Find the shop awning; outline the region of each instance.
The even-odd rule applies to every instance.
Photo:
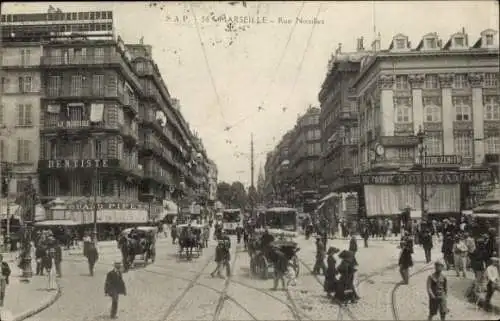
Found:
[[[475,213],[500,213],[500,188],[499,186],[495,186],[495,188],[482,200],[481,205],[480,205],[473,209],[474,214]]]
[[[74,226],[78,225],[78,223],[74,221],[70,220],[47,220],[45,221],[40,221],[35,223],[35,226]]]
[[[334,197],[340,197],[340,194],[333,192],[332,192],[328,194],[317,202],[321,203],[324,202]]]

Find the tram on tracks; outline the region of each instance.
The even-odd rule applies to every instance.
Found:
[[[258,216],[258,225],[260,228],[256,230],[256,240],[249,249],[250,261],[250,269],[253,274],[263,279],[267,279],[273,266],[268,256],[268,252],[261,243],[261,238],[266,228],[274,240],[270,245],[278,248],[287,256],[289,263],[289,268],[294,271],[297,277],[299,273],[299,262],[297,254],[299,250],[298,244],[294,240],[297,236],[298,219],[297,218],[298,214],[296,208],[277,207],[273,208],[269,208]]]

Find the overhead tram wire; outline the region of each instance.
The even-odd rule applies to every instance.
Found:
[[[316,24],[313,24],[306,45],[306,47],[304,51],[300,62],[298,68],[290,93],[287,97],[285,106],[286,108],[293,94],[299,78],[307,52],[308,52],[313,34],[316,26]],[[320,3],[314,20],[316,20],[318,17],[321,11],[322,7],[322,3]]]
[[[263,97],[262,101],[265,102],[269,94],[272,87],[277,79],[277,73],[282,64],[292,37],[296,27],[298,23],[298,18],[302,12],[305,5],[305,1],[303,0],[300,8],[296,15],[295,22],[292,27],[289,33],[285,46],[282,51],[280,58],[277,65],[276,65],[272,74],[271,82],[267,87],[267,89]],[[252,117],[256,114],[260,112],[259,108],[258,111],[252,113],[242,118],[231,125],[228,131]],[[260,74],[257,78],[258,79],[260,78]]]
[[[194,20],[197,34],[201,47],[208,73],[209,73],[210,81],[214,92],[216,96],[217,104],[220,115],[226,127],[228,124],[226,120],[222,109],[220,96],[216,87],[215,82],[208,58],[205,45],[202,39],[198,22],[193,6],[189,2],[189,7]]]

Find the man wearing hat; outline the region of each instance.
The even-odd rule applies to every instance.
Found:
[[[444,264],[441,260],[435,261],[435,270],[427,279],[427,290],[429,297],[429,313],[428,320],[432,320],[433,316],[435,316],[439,311],[441,320],[445,320],[448,310],[446,305],[447,289],[447,279],[442,273],[444,268]]]
[[[324,261],[325,257],[325,246],[320,237],[316,238],[316,259],[315,264],[313,270],[313,274],[320,274],[320,272],[323,272],[323,274],[326,274],[326,266]]]
[[[490,261],[486,271],[487,284],[485,300],[485,304],[487,308],[491,308],[491,299],[495,291],[500,290],[499,281],[499,271],[498,273],[499,265],[499,257],[491,257],[489,261]]]
[[[122,277],[121,268],[121,262],[115,262],[113,270],[112,270],[107,274],[106,278],[104,291],[106,296],[110,296],[112,301],[111,308],[110,316],[114,319],[117,315],[118,303],[119,295],[121,294],[126,295],[126,289],[125,284]]]

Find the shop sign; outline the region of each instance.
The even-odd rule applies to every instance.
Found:
[[[469,171],[467,172],[425,172],[423,176],[424,182],[426,184],[448,184],[471,183],[483,182],[492,180],[492,174],[487,171]],[[413,185],[421,183],[421,173],[417,172],[411,173],[383,174],[377,174],[363,175],[361,181],[363,185]]]
[[[430,166],[455,165],[459,165],[462,164],[462,157],[459,155],[441,155],[439,156],[425,156],[425,165]]]
[[[50,160],[46,161],[45,160],[46,164],[41,163],[41,167],[45,167],[51,169],[67,169],[90,168],[106,168],[110,165],[107,159],[80,159],[78,160]]]
[[[387,147],[394,146],[413,146],[418,144],[418,140],[416,136],[383,136],[381,137],[380,138],[380,144]]]
[[[97,210],[132,210],[147,209],[149,204],[139,203],[122,203],[115,202],[111,203],[97,203]],[[86,203],[78,203],[68,204],[67,207],[68,210],[77,210],[90,211],[94,210],[94,204],[90,202]]]

